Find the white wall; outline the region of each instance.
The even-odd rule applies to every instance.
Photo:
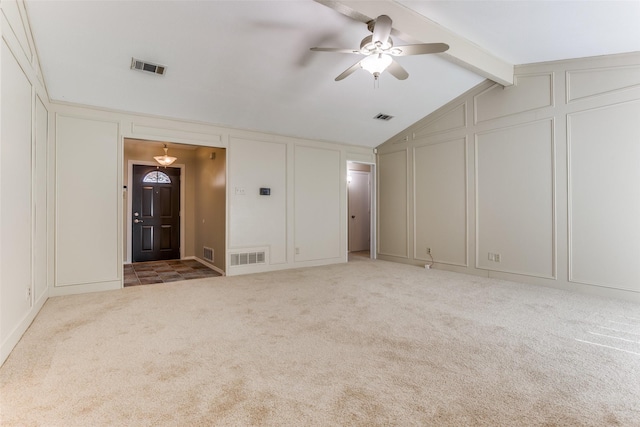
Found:
[[[224,259],[216,259],[216,265],[230,275],[346,261],[346,163],[350,161],[374,163],[372,149],[232,129],[191,122],[110,111],[76,105],[49,103],[22,1],[3,0],[1,25],[3,39],[0,60],[1,87],[0,128],[2,135],[0,150],[0,226],[2,270],[0,274],[0,362],[4,361],[49,296],[122,288],[123,240],[123,140],[131,138],[226,149],[228,160],[224,180],[228,183],[225,201],[227,226],[224,237],[225,247],[216,251]],[[268,256],[264,263],[229,268],[229,255],[256,248],[268,250]],[[271,187],[271,196],[257,196],[259,187]],[[245,195],[236,195],[235,187],[243,188]],[[316,208],[310,212],[306,203],[312,203]],[[223,223],[221,214],[215,223]]]
[[[437,268],[640,300],[640,164],[640,54],[636,53],[529,65],[516,67],[515,85],[507,88],[486,81],[378,147],[380,175],[379,241],[380,258],[419,265],[427,262],[426,247],[431,249]]]
[[[246,253],[265,252],[265,263],[246,265],[228,265],[226,272],[230,275],[343,262],[347,260],[346,241],[346,218],[347,214],[346,193],[346,166],[348,161],[374,162],[373,150],[367,148],[255,133],[235,131],[230,136],[228,155],[228,243],[227,256]],[[271,196],[260,196],[258,190],[263,187],[270,188]]]
[[[49,249],[52,242],[50,225],[51,211],[47,192],[50,176],[48,139],[49,131],[49,106],[28,26],[24,5],[15,1],[3,1],[0,7],[0,23],[2,38],[0,49],[0,365],[5,360],[48,297],[52,271],[51,267],[52,253]]]
[[[75,292],[72,288],[79,285],[83,290],[102,290],[120,287],[122,279],[122,199],[122,170],[121,165],[122,149],[118,122],[56,114],[55,150],[56,154],[56,188],[55,201],[56,209],[55,250],[56,254],[55,285],[57,294]]]

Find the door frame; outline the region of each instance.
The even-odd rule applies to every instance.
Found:
[[[132,204],[133,170],[133,165],[154,166],[159,166],[157,162],[144,161],[138,160],[129,160],[127,165],[128,171],[128,179],[126,191],[127,197],[127,217],[125,218],[127,230],[127,237],[126,242],[127,248],[127,255],[124,263],[129,265],[132,261],[132,223],[131,218],[133,217]],[[185,203],[185,164],[173,164],[169,167],[180,169],[180,259],[184,259],[185,235],[185,215],[183,215]]]
[[[345,239],[346,257],[348,262],[349,248],[348,244],[349,238],[349,230],[348,185],[349,164],[360,164],[369,166],[370,168],[369,175],[370,173],[370,193],[369,197],[370,203],[370,243],[369,250],[371,259],[377,259],[377,208],[377,182],[376,167],[375,163],[355,161],[347,161],[345,177],[346,193],[346,198],[345,202],[346,208],[346,212],[347,226]]]

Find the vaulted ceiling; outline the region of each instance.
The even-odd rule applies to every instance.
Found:
[[[236,128],[374,147],[489,77],[506,85],[513,65],[590,56],[640,51],[640,1],[531,1],[434,1],[394,0],[374,1],[290,0],[231,1],[97,0],[28,0],[27,9],[46,84],[51,100],[221,125]],[[409,72],[408,80],[398,80],[384,72],[375,88],[373,76],[362,69],[340,82],[333,79],[362,58],[357,55],[309,51],[312,46],[358,48],[361,40],[370,33],[362,21],[382,14],[389,14],[399,35],[393,36],[394,44],[445,42],[452,47],[444,54],[397,57],[397,61]],[[166,65],[166,74],[161,76],[130,70],[131,57]],[[390,121],[373,120],[378,113],[394,116]]]

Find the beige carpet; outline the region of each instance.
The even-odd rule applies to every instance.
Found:
[[[391,425],[466,426],[629,426],[640,425],[640,305],[548,289],[378,261],[360,259],[348,264],[237,277],[223,277],[130,288],[111,292],[51,298],[0,371],[1,426],[159,426],[258,425],[281,426]]]

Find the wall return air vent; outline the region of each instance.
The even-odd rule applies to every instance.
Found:
[[[155,74],[164,75],[166,70],[165,66],[144,61],[132,58],[131,65],[131,69]]]
[[[203,259],[206,260],[210,262],[214,262],[214,250],[211,248],[207,247],[203,247]]]
[[[233,266],[249,265],[254,264],[261,264],[265,263],[265,252],[251,252],[247,253],[238,253],[230,254],[230,265]]]

